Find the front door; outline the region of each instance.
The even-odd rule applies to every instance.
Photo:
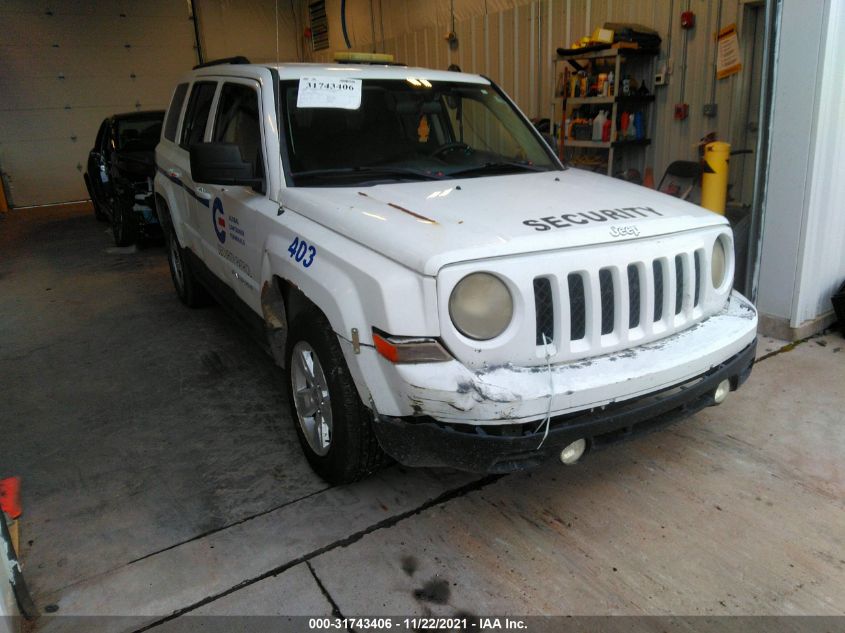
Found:
[[[87,171],[93,202],[103,209],[111,204],[107,193],[110,186],[110,176],[105,161],[105,146],[106,140],[109,136],[109,119],[105,119],[102,123],[97,134],[94,146],[89,154],[87,166]]]
[[[276,214],[278,206],[267,197],[266,152],[261,123],[262,116],[258,82],[252,80],[231,78],[223,84],[218,98],[210,142],[237,144],[243,160],[253,164],[255,178],[262,181],[262,185],[253,187],[205,185],[211,195],[211,210],[215,238],[214,249],[220,268],[225,271],[226,279],[245,303],[260,313],[260,294],[261,258],[264,242],[263,236],[257,234],[258,218],[261,214]]]

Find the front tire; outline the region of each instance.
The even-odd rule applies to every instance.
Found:
[[[331,484],[345,484],[361,479],[374,472],[384,464],[387,458],[378,444],[372,426],[372,412],[362,404],[352,379],[336,336],[324,316],[313,308],[301,314],[292,323],[288,337],[286,354],[289,398],[292,417],[303,450],[310,465],[317,474]]]

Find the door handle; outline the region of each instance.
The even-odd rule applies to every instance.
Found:
[[[203,187],[200,186],[195,189],[197,196],[201,198],[207,200],[211,200],[212,194]]]
[[[172,169],[167,171],[167,175],[172,178],[180,178],[181,176],[181,172]]]

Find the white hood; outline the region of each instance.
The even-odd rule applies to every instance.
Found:
[[[560,171],[450,180],[349,187],[291,188],[283,191],[282,202],[286,207],[406,266],[423,274],[433,276],[445,265],[471,260],[645,238],[727,223],[723,217],[694,205],[644,187],[577,169]]]

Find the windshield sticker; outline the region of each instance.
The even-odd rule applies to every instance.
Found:
[[[361,106],[362,84],[361,79],[342,79],[331,77],[304,77],[300,79],[297,100],[297,108],[333,108],[355,110]]]
[[[606,209],[587,212],[564,214],[557,216],[550,216],[522,221],[524,225],[532,227],[537,231],[545,231],[555,228],[564,228],[576,225],[585,225],[591,223],[627,219],[635,219],[641,217],[663,216],[660,212],[650,207],[626,207],[628,208]]]

